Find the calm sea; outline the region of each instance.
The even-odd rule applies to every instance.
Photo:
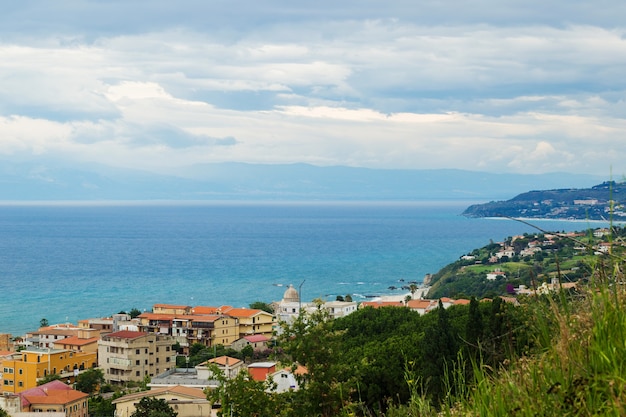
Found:
[[[356,299],[391,293],[390,286],[401,286],[400,280],[421,282],[426,273],[433,273],[473,249],[512,235],[536,231],[529,226],[510,220],[468,219],[459,215],[469,202],[421,202],[417,203],[254,203],[43,205],[0,205],[0,333],[20,334],[37,328],[42,317],[53,323],[105,316],[133,308],[149,310],[155,303],[246,306],[255,301],[269,302],[281,299],[287,283],[301,288],[303,301],[319,297],[329,300],[350,293]],[[580,230],[589,226],[585,223],[543,221],[536,224],[547,230]]]

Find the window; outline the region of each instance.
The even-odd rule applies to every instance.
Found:
[[[19,381],[18,384],[19,387],[23,387],[23,382],[21,381]]]
[[[20,374],[18,375],[22,375],[23,373],[23,369],[19,369],[18,373]]]
[[[135,363],[135,365],[140,365],[140,360],[136,360]]]
[[[140,350],[138,349],[137,348],[135,352],[138,356],[140,354]]]
[[[140,371],[136,371],[136,376],[140,376]]]

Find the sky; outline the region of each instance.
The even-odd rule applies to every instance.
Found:
[[[346,166],[385,169],[427,169],[452,168],[499,173],[575,172],[616,177],[626,175],[626,3],[621,0],[575,1],[462,0],[225,1],[117,0],[23,0],[4,3],[0,19],[0,158],[21,161],[61,160],[68,164],[89,163],[166,173],[196,164],[234,161],[267,164],[306,163],[321,166]]]

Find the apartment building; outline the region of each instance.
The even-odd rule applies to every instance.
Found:
[[[175,358],[176,352],[171,348],[175,341],[171,336],[151,333],[132,331],[120,331],[102,335],[99,343],[98,350],[99,363],[106,381],[113,384],[134,381],[142,381],[146,376],[152,377],[175,367]]]
[[[80,372],[97,366],[97,352],[80,352],[64,349],[46,349],[30,347],[7,359],[2,362],[2,391],[12,393],[18,393],[36,387],[39,380],[49,375],[59,375],[65,381],[74,382],[76,377]]]
[[[273,337],[273,333],[275,324],[273,315],[265,311],[257,309],[241,308],[230,308],[223,311],[223,314],[237,319],[239,324],[239,337],[242,337],[252,335],[263,335],[269,338]]]

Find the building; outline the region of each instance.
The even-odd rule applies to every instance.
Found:
[[[57,413],[62,412],[67,417],[88,417],[88,394],[72,389],[69,385],[57,380],[29,389],[18,394],[21,400],[21,412],[51,413]]]
[[[230,308],[223,311],[223,314],[237,319],[239,326],[239,333],[238,338],[250,335],[256,335],[260,334],[270,338],[273,336],[274,327],[275,325],[273,315],[265,311],[257,309],[241,308]]]
[[[358,306],[357,302],[343,301],[330,301],[324,303],[321,307],[326,310],[329,314],[332,319],[337,318],[344,317],[356,311]]]
[[[217,416],[217,410],[212,409],[211,403],[207,400],[206,395],[202,389],[179,386],[163,387],[126,395],[113,401],[116,408],[115,417],[129,417],[135,412],[136,406],[143,398],[152,398],[165,400],[170,407],[177,413],[177,417],[213,417]]]
[[[248,365],[248,371],[253,379],[253,380],[258,381],[265,381],[269,375],[273,374],[276,370],[276,362],[257,362]]]
[[[4,392],[17,393],[36,387],[39,380],[49,375],[57,374],[65,381],[75,382],[75,378],[80,372],[97,366],[97,352],[77,352],[65,349],[44,349],[31,347],[13,355],[12,359],[4,360],[3,365],[2,389]]]
[[[169,336],[152,333],[129,331],[119,331],[113,333],[102,335],[99,344],[98,351],[99,363],[103,371],[105,380],[109,383],[125,383],[131,381],[141,381],[146,377],[152,377],[175,367],[175,358],[176,352],[171,348],[175,340]]]
[[[252,346],[254,351],[259,351],[267,349],[270,339],[264,335],[259,334],[257,335],[253,335],[245,336],[239,339],[232,344],[231,348],[237,351],[241,351],[247,346]]]
[[[221,357],[213,358],[196,366],[199,378],[211,379],[215,379],[213,371],[210,369],[209,365],[215,365],[223,374],[228,379],[234,379],[240,371],[244,368],[244,362],[239,359],[227,356],[219,356]]]
[[[239,326],[236,318],[220,314],[186,314],[144,313],[138,316],[139,322],[139,327],[142,332],[151,333],[170,336],[174,338],[174,342],[179,344],[186,354],[193,343],[200,343],[208,347],[212,347],[217,345],[230,346],[233,342],[239,338]]]

